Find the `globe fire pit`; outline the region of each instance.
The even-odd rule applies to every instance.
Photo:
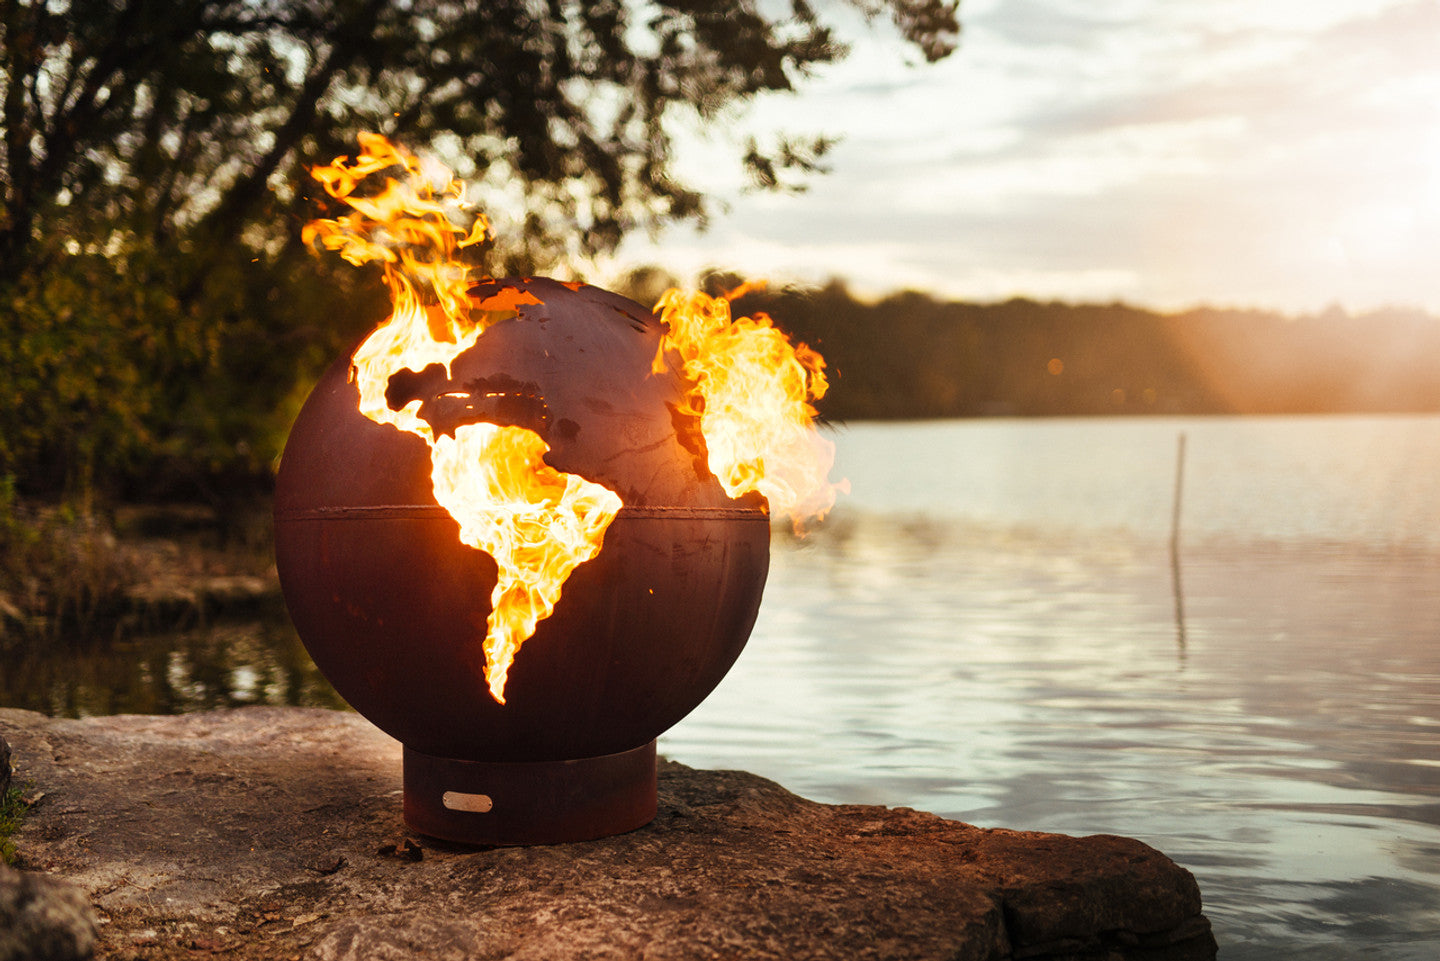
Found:
[[[722,679],[750,635],[767,575],[771,501],[761,461],[770,456],[792,500],[795,474],[773,448],[717,462],[717,453],[756,441],[713,426],[730,403],[714,389],[738,368],[736,350],[713,341],[736,333],[726,301],[672,296],[660,314],[597,287],[538,278],[477,281],[455,266],[455,247],[479,233],[454,227],[414,157],[374,136],[358,158],[315,171],[328,190],[358,213],[312,225],[309,235],[357,262],[381,259],[397,299],[392,317],[321,377],[292,429],[277,477],[275,523],[277,569],[294,624],[317,665],[351,706],[404,744],[404,819],[413,830],[443,839],[473,844],[529,844],[584,840],[641,827],[656,813],[655,738],[696,706]],[[818,478],[800,496],[829,506],[829,448],[815,437],[782,429]],[[819,359],[781,340],[791,359],[771,380],[799,377],[802,407],[823,388]],[[379,199],[355,192],[366,177],[399,166],[411,178],[388,182]],[[778,331],[743,318],[756,329],[734,343],[774,345]],[[749,403],[764,387],[738,391]]]

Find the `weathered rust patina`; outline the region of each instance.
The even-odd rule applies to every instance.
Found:
[[[536,843],[598,836],[639,826],[654,816],[654,739],[698,705],[723,677],[750,636],[768,569],[769,516],[760,497],[731,500],[708,469],[699,426],[681,403],[686,386],[673,372],[652,373],[663,329],[647,308],[595,287],[530,279],[487,281],[474,290],[479,303],[510,287],[522,293],[514,317],[497,321],[445,371],[439,366],[392,376],[386,401],[396,407],[415,401],[437,435],[477,421],[526,427],[549,443],[546,464],[609,487],[625,504],[605,533],[602,550],[572,573],[552,616],[543,620],[514,661],[503,706],[487,693],[482,646],[497,569],[489,555],[460,543],[458,523],[434,500],[425,440],[363,417],[346,356],[325,373],[296,420],[280,467],[275,508],[277,567],[294,624],[318,666],[353,707],[407,747],[406,812],[416,830],[472,843]],[[461,799],[459,809],[444,804],[445,793],[486,797],[493,806]]]

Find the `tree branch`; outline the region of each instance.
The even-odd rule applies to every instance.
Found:
[[[26,110],[26,90],[40,64],[38,32],[39,23],[34,20],[27,24],[22,19],[27,10],[12,2],[5,5],[5,95],[3,107],[6,157],[9,174],[0,185],[0,278],[12,277],[19,272],[24,248],[28,245],[35,214],[35,197],[33,179],[32,129]],[[43,7],[36,16],[44,17]]]
[[[336,29],[330,51],[322,64],[306,78],[284,123],[273,132],[274,139],[270,150],[231,186],[213,212],[204,219],[203,230],[208,237],[215,238],[235,233],[253,206],[264,194],[268,180],[314,123],[319,104],[335,77],[352,64],[359,52],[359,41],[372,33],[387,0],[367,0],[355,18]]]

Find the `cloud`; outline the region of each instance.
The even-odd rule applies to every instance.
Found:
[[[1160,307],[1210,301],[1307,310],[1338,300],[1357,308],[1398,301],[1440,309],[1440,281],[1429,259],[1440,238],[1440,5],[1431,0],[1378,3],[1373,0],[1211,0],[1203,5],[1127,0],[1098,7],[1090,0],[971,0],[961,51],[934,69],[909,70],[881,38],[857,43],[855,56],[800,96],[764,105],[746,123],[844,133],[830,176],[818,179],[807,194],[779,197],[731,193],[732,209],[708,236],[669,235],[666,248],[645,248],[638,256],[729,262],[750,271],[767,264],[811,277],[845,276],[862,288],[917,287],[955,296],[993,297],[999,291],[1072,298],[1121,297]],[[695,164],[715,178],[713,159]]]

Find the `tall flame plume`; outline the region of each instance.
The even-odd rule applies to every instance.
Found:
[[[793,344],[764,313],[732,319],[730,303],[759,286],[746,284],[720,297],[671,289],[663,295],[656,307],[668,329],[652,367],[658,373],[666,368],[672,351],[684,376],[693,385],[687,397],[689,412],[699,417],[708,453],[708,467],[732,498],[756,490],[765,497],[772,514],[789,516],[798,534],[808,520],[823,518],[833,506],[838,492],[848,490],[847,482],[831,483],[828,478],[835,456],[834,444],[816,432],[814,403],[829,389],[822,356],[804,344]]]
[[[359,411],[370,419],[422,437],[431,448],[433,495],[460,525],[460,540],[493,556],[498,570],[484,642],[485,676],[492,697],[502,705],[508,673],[517,651],[542,619],[550,615],[572,570],[599,552],[606,529],[622,506],[619,496],[599,484],[555,470],[541,460],[549,447],[539,435],[521,427],[471,423],[438,438],[420,414],[419,399],[392,410],[385,397],[391,377],[401,370],[421,371],[435,363],[449,371],[454,359],[474,344],[489,322],[507,315],[515,299],[499,304],[474,300],[469,291],[475,278],[459,252],[488,238],[488,222],[464,206],[464,184],[441,166],[428,164],[378,134],[362,134],[356,158],[342,157],[311,172],[328,194],[351,209],[339,218],[317,220],[304,227],[303,240],[336,251],[353,264],[380,263],[392,296],[392,314],[354,351],[351,374],[360,394]],[[397,169],[402,178],[388,178],[373,195],[357,192],[370,177]],[[468,215],[469,226],[455,223]]]

